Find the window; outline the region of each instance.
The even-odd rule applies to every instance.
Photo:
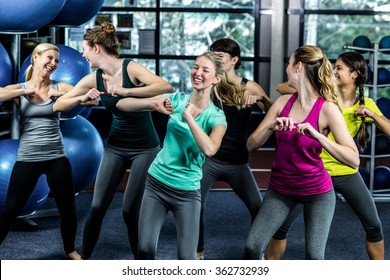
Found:
[[[85,29],[100,25],[103,20],[110,20],[116,27],[117,34],[121,43],[121,56],[132,58],[142,63],[151,70],[171,83],[177,91],[187,92],[191,90],[189,75],[195,57],[208,50],[209,45],[216,39],[228,37],[237,41],[240,46],[243,63],[239,71],[247,78],[256,80],[256,73],[260,67],[256,67],[260,60],[257,52],[260,48],[256,36],[256,2],[261,0],[234,0],[230,1],[214,0],[124,0],[119,1],[111,0],[106,0],[97,16],[85,25]],[[70,39],[69,45],[81,50],[80,40],[74,42]],[[261,59],[269,62],[269,57]]]

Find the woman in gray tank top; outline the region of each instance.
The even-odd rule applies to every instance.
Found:
[[[39,45],[34,49],[31,59],[31,64],[26,71],[26,83],[13,84],[0,89],[0,101],[13,100],[18,107],[20,119],[20,139],[17,160],[12,171],[5,204],[0,216],[0,245],[7,235],[13,222],[25,206],[40,176],[45,174],[51,191],[57,205],[61,220],[60,224],[65,254],[68,259],[81,259],[80,255],[75,251],[75,241],[77,226],[77,220],[74,197],[74,191],[71,164],[66,154],[60,129],[60,114],[53,111],[53,105],[57,97],[70,90],[72,85],[51,80],[50,75],[57,69],[59,61],[59,49],[53,44],[44,43]]]

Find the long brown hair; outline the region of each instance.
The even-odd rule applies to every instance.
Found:
[[[365,105],[364,88],[364,84],[367,78],[367,65],[365,60],[363,56],[356,52],[350,51],[352,52],[347,52],[340,54],[338,58],[349,68],[350,72],[356,72],[357,76],[355,80],[355,86],[358,91],[358,95],[359,105]],[[358,131],[356,135],[351,135],[354,137],[356,136],[359,147],[362,152],[365,149],[369,135],[368,129],[365,120],[365,116],[361,116],[362,121]]]
[[[115,28],[113,24],[108,22],[103,22],[101,26],[89,30],[84,34],[83,38],[91,48],[96,44],[101,46],[107,53],[119,58],[119,45],[118,39],[115,33]]]
[[[297,64],[299,61],[303,63],[307,76],[311,85],[318,93],[322,97],[326,100],[334,103],[339,105],[338,98],[339,100],[339,91],[337,86],[333,78],[332,66],[326,55],[322,51],[319,47],[306,45],[298,48],[294,53],[294,60],[293,65]]]
[[[216,75],[221,75],[221,82],[213,86],[211,90],[212,96],[211,96],[215,104],[216,98],[220,101],[219,107],[228,106],[234,106],[238,108],[238,109],[242,109],[244,101],[244,88],[236,85],[229,80],[222,60],[219,55],[211,51],[207,51],[198,57],[205,57],[211,61],[212,61],[215,67]]]

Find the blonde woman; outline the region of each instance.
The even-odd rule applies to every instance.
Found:
[[[294,94],[281,96],[275,102],[259,126],[248,139],[247,146],[249,151],[256,149],[262,145],[272,133],[276,132],[277,142],[275,158],[272,168],[269,187],[265,195],[263,203],[251,228],[246,244],[244,259],[258,259],[262,257],[269,241],[286,219],[290,213],[297,205],[302,204],[304,209],[306,247],[305,254],[305,259],[324,259],[326,244],[335,207],[335,196],[331,178],[324,166],[321,156],[322,149],[326,149],[331,155],[352,168],[357,168],[360,162],[357,148],[350,134],[338,104],[338,89],[333,79],[331,64],[320,48],[313,46],[301,46],[291,55],[287,69],[288,85],[298,90]],[[331,131],[336,141],[331,141],[327,136]]]
[[[59,96],[72,89],[71,85],[51,80],[50,75],[57,69],[60,55],[59,50],[55,45],[44,43],[35,47],[31,59],[31,64],[26,71],[26,82],[7,86],[0,89],[0,101],[13,100],[19,108],[21,134],[17,159],[12,171],[5,205],[0,217],[0,244],[4,240],[10,229],[11,225],[25,205],[39,178],[42,174],[46,174],[47,181],[57,205],[61,219],[61,231],[66,257],[70,259],[80,259],[80,255],[75,250],[75,240],[77,225],[71,164],[66,154],[60,129],[60,114],[53,111],[53,106]]]

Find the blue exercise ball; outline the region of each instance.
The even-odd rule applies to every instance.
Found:
[[[386,166],[376,166],[374,170],[374,190],[390,190],[390,168]]]
[[[86,119],[78,114],[74,119],[64,120],[60,121],[61,132],[62,132],[65,149],[72,166],[73,176],[75,191],[77,193],[86,188],[93,182],[96,176],[104,148],[102,139],[96,128]]]
[[[12,170],[17,158],[17,153],[19,145],[19,139],[6,139],[0,141],[0,209],[4,208],[7,192]],[[42,175],[39,179],[34,190],[25,206],[19,215],[20,216],[26,216],[34,213],[46,200],[50,191],[49,187],[46,181],[46,176]]]
[[[0,18],[0,31],[14,33],[29,33],[34,32],[38,29],[46,25],[57,16],[60,11],[64,6],[65,0],[36,0],[32,1],[20,0],[14,0],[10,1],[1,1]]]
[[[13,69],[10,57],[7,51],[1,43],[0,44],[0,87],[3,87],[8,85],[11,84],[12,80]]]
[[[376,102],[379,109],[386,117],[390,119],[390,98],[382,97],[378,99],[377,102]]]
[[[60,52],[60,60],[57,68],[51,76],[51,79],[61,82],[68,83],[74,85],[82,78],[92,72],[88,62],[83,58],[81,53],[75,49],[61,44],[55,45],[59,48]],[[20,68],[20,74],[19,72],[18,82],[25,82],[25,72],[28,67],[31,63],[32,54],[30,54],[25,60]],[[61,118],[73,118],[85,109],[85,106],[78,105],[71,110],[66,112],[61,112]]]
[[[368,64],[367,67],[367,74],[365,83],[368,84],[372,84],[373,80],[373,72],[370,66]]]
[[[369,177],[370,179],[369,173],[368,171],[360,167],[359,166],[359,170],[358,168],[359,173],[361,176],[367,187],[368,189],[369,187]]]
[[[382,133],[378,133],[375,137],[375,154],[377,155],[390,154],[390,137]]]
[[[363,48],[371,48],[372,46],[370,39],[366,36],[363,35],[356,37],[353,41],[352,45],[356,47]],[[364,50],[356,50],[357,52],[361,53],[365,53],[368,51]]]
[[[379,42],[379,48],[382,49],[390,49],[390,36],[384,36]],[[390,51],[381,51],[386,54],[390,54]]]
[[[103,4],[104,0],[66,0],[65,4],[61,10],[58,14],[48,25],[63,26],[78,26],[82,25],[92,19],[99,11]]]
[[[387,68],[383,67],[379,67],[378,69],[377,82],[378,85],[389,84],[390,84],[390,72]]]

